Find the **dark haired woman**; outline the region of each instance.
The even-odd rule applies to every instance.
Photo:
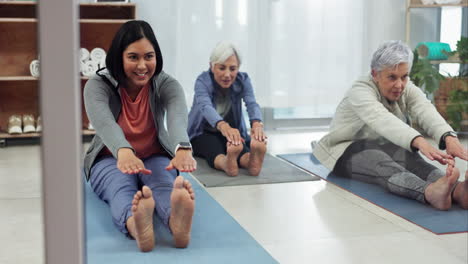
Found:
[[[183,89],[175,79],[162,71],[163,61],[159,45],[149,24],[143,21],[130,21],[122,25],[116,34],[108,51],[106,61],[107,68],[102,69],[85,84],[84,97],[87,114],[96,131],[96,135],[92,141],[84,160],[85,175],[95,193],[110,206],[113,222],[122,233],[128,234],[135,239],[140,251],[151,251],[154,246],[153,216],[155,211],[172,233],[176,247],[185,247],[189,244],[192,218],[194,210],[194,193],[190,183],[181,176],[177,176],[177,171],[190,172],[197,168],[186,131],[187,121],[187,109]],[[167,114],[167,128],[163,120]]]

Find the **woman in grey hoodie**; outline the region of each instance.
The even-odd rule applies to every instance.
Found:
[[[84,164],[85,175],[95,193],[110,206],[113,222],[121,232],[135,238],[140,251],[151,251],[154,246],[153,220],[154,212],[159,215],[163,223],[172,232],[176,247],[185,247],[189,244],[192,218],[194,210],[194,192],[190,183],[181,176],[177,176],[178,171],[190,172],[196,169],[196,163],[192,156],[191,146],[186,132],[187,122],[187,107],[182,87],[175,79],[162,71],[163,62],[159,45],[149,24],[143,21],[130,21],[122,25],[116,34],[109,49],[106,60],[106,69],[102,69],[86,83],[84,94],[85,108],[90,121],[96,130],[96,134],[86,154]]]

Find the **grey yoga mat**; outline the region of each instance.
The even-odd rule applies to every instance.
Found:
[[[193,174],[204,186],[209,187],[234,186],[241,185],[266,184],[273,183],[295,182],[304,181],[312,181],[319,180],[319,178],[308,173],[286,162],[266,153],[262,170],[259,176],[250,176],[246,169],[239,169],[239,175],[234,177],[227,176],[224,172],[210,168],[206,161],[206,160],[197,157],[197,170]]]

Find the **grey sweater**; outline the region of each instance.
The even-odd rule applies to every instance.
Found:
[[[117,81],[111,77],[107,70],[103,70],[97,75],[92,76],[87,82],[84,89],[84,101],[87,115],[89,119],[96,131],[96,135],[91,142],[84,159],[84,170],[86,179],[89,180],[91,168],[102,149],[106,146],[115,158],[120,148],[133,148],[126,139],[124,134],[117,122],[122,106],[120,96],[117,88]],[[178,81],[162,71],[161,73],[154,77],[150,90],[150,106],[158,133],[158,140],[167,153],[168,152],[173,157],[176,146],[181,142],[189,142],[187,132],[187,107],[184,92]],[[107,78],[107,83],[102,77]]]

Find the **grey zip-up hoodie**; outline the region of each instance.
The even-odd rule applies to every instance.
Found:
[[[87,82],[84,89],[84,100],[87,116],[95,129],[96,133],[86,153],[84,160],[84,171],[86,179],[89,180],[90,176],[90,171],[98,155],[105,145],[116,158],[119,148],[133,148],[126,139],[124,134],[117,122],[122,106],[120,96],[117,87],[117,81],[111,77],[107,70],[101,70],[97,74],[92,76]],[[184,92],[179,82],[165,72],[161,71],[158,75],[154,77],[149,91],[150,101],[150,106],[158,133],[158,140],[167,153],[174,157],[174,152],[177,145],[182,142],[189,142],[187,132],[187,107]]]

